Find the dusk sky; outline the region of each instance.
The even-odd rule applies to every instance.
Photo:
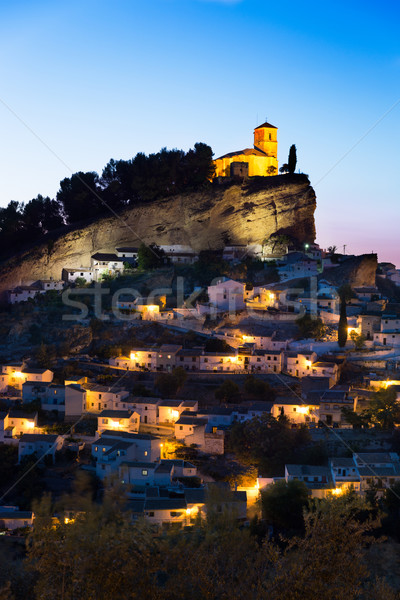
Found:
[[[163,147],[187,149],[200,141],[210,144],[216,156],[253,145],[253,128],[267,119],[278,128],[278,157],[280,165],[286,161],[290,144],[297,144],[298,168],[309,175],[317,195],[317,240],[323,247],[347,244],[347,253],[379,252],[379,260],[390,260],[400,266],[399,228],[400,104],[400,6],[397,1],[269,2],[262,0],[114,0],[5,1],[0,3],[0,132],[0,205],[5,206],[11,199],[26,202],[38,194],[56,196],[60,180],[77,171],[101,171],[111,157],[128,159],[141,151],[152,154]]]

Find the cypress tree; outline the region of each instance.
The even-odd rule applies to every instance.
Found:
[[[288,163],[288,170],[290,174],[293,174],[295,171],[297,160],[296,145],[292,144],[289,150]]]
[[[345,347],[347,339],[348,333],[347,319],[346,304],[346,300],[343,296],[341,300],[340,311],[340,316],[338,328],[338,344],[341,348]]]

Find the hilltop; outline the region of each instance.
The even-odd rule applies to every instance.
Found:
[[[264,178],[252,178],[242,183],[230,182],[224,185],[213,185],[201,191],[179,194],[147,203],[137,204],[120,212],[118,216],[104,216],[73,228],[48,237],[45,242],[28,248],[0,264],[0,290],[3,291],[20,283],[51,277],[59,280],[63,268],[67,266],[72,268],[90,266],[91,255],[98,251],[109,252],[121,245],[138,245],[142,241],[146,243],[190,245],[197,253],[202,250],[223,248],[227,244],[260,244],[274,234],[289,234],[300,244],[315,241],[315,227],[314,214],[316,206],[315,193],[306,175],[283,175]]]

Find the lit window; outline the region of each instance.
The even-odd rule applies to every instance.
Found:
[[[142,476],[147,476],[148,474],[148,470],[146,469],[142,469]]]

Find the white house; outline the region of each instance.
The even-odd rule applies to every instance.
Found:
[[[291,375],[297,377],[303,377],[307,376],[312,375],[312,366],[318,355],[314,352],[288,352],[286,355],[287,368],[287,372]]]
[[[301,401],[294,398],[280,398],[272,405],[271,414],[274,418],[278,418],[282,415],[286,416],[291,423],[298,425],[313,423],[318,423],[319,419],[319,404],[310,404],[306,402],[302,403]]]
[[[62,280],[47,279],[45,280],[39,280],[38,283],[41,287],[43,291],[53,291],[51,290],[59,291],[63,289],[65,284],[66,283]]]
[[[56,452],[62,449],[64,441],[63,437],[58,435],[36,434],[23,434],[19,441],[18,448],[18,461],[20,462],[22,458],[29,455],[36,454],[37,458],[43,458],[49,455],[54,463]]]
[[[46,292],[37,284],[35,285],[21,285],[16,287],[12,289],[7,292],[8,301],[10,304],[14,304],[27,301],[35,298],[39,294]]]
[[[125,261],[129,262],[129,259],[134,259],[135,263],[137,261],[138,255],[138,247],[120,247],[115,249],[117,254],[118,258],[122,258]]]
[[[92,455],[96,462],[96,472],[99,477],[103,478],[117,472],[121,463],[128,460],[150,463],[157,462],[160,458],[160,439],[150,434],[128,433],[119,431],[105,430],[97,441],[92,444]]]
[[[17,410],[9,410],[8,412],[0,417],[0,430],[2,434],[2,440],[6,443],[16,438],[28,433],[40,433],[41,431],[37,425],[38,413],[28,413]]]
[[[174,432],[176,440],[185,440],[188,436],[192,436],[196,427],[200,427],[205,425],[208,423],[208,419],[204,418],[203,419],[198,417],[194,414],[186,413],[186,410],[183,415],[182,413],[179,418],[175,423]]]
[[[133,397],[132,409],[140,415],[140,419],[143,424],[157,424],[159,420],[158,406],[163,401],[159,398]]]
[[[185,409],[183,406],[183,400],[162,400],[158,405],[158,419],[159,423],[168,423],[173,424],[179,419],[180,415]]]
[[[374,342],[386,346],[400,346],[400,320],[398,317],[389,315],[383,315],[381,319],[380,326],[380,332],[374,332],[373,337]]]
[[[0,530],[10,530],[12,531],[16,529],[28,527],[32,527],[35,514],[31,511],[23,511],[19,510],[17,506],[0,506]]]
[[[104,431],[109,430],[124,432],[129,432],[131,433],[139,431],[140,420],[140,416],[138,412],[134,412],[123,410],[103,410],[97,417],[98,426],[97,427],[97,434],[100,436]]]
[[[207,287],[210,304],[219,311],[233,311],[243,310],[245,307],[244,295],[245,289],[245,284],[223,277],[214,284]]]
[[[282,370],[283,358],[283,354],[281,351],[265,350],[255,350],[253,354],[249,356],[248,370],[255,373],[259,372],[270,373],[280,373]]]
[[[78,280],[85,280],[86,284],[95,281],[95,273],[94,269],[86,267],[80,267],[78,268],[63,268],[62,273],[62,278],[65,282],[70,283],[74,283]]]
[[[94,272],[94,278],[97,282],[101,277],[103,275],[111,275],[113,276],[122,273],[123,269],[123,259],[115,254],[109,253],[103,253],[99,252],[92,255],[91,260],[91,265]]]

